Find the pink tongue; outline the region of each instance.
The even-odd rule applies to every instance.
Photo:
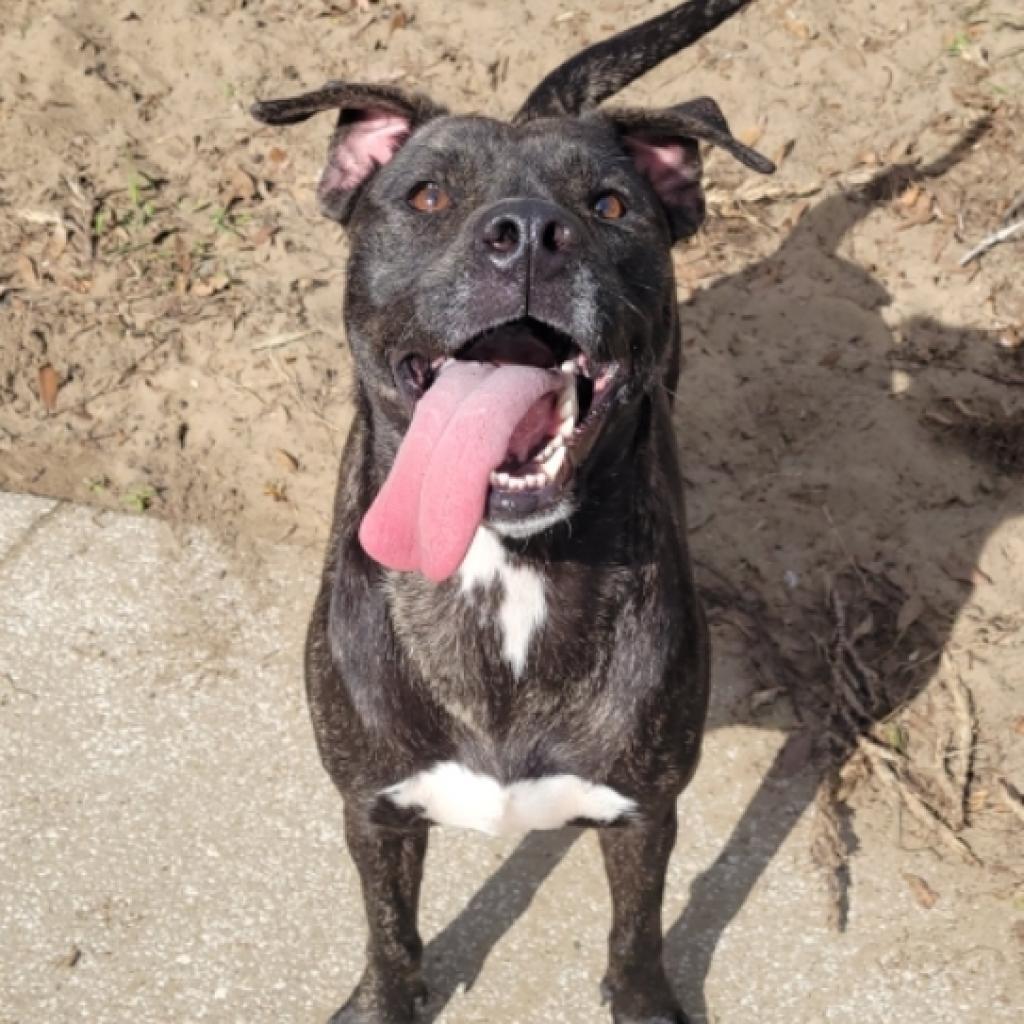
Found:
[[[362,522],[359,535],[364,550],[381,564],[400,571],[418,570],[436,583],[450,577],[461,563],[484,514],[490,473],[504,461],[517,428],[539,400],[561,384],[558,373],[522,365],[496,365],[461,361],[449,364],[419,403],[388,478]]]

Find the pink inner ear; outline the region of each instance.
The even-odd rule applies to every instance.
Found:
[[[333,150],[321,184],[321,190],[326,193],[338,190],[348,191],[357,187],[371,175],[376,168],[389,162],[410,133],[410,118],[386,110],[370,108],[349,125],[343,137]]]
[[[701,160],[695,142],[681,142],[673,140],[655,141],[626,137],[624,141],[633,158],[637,169],[648,179],[659,196],[666,204],[677,205],[691,200],[698,191],[701,175]]]

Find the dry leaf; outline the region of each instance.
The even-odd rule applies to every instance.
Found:
[[[39,393],[40,399],[47,410],[51,412],[55,409],[58,391],[60,386],[58,374],[50,364],[45,364],[38,370]]]
[[[273,482],[267,482],[264,487],[264,494],[276,502],[284,503],[288,501],[287,492],[285,487]]]
[[[60,223],[54,226],[51,237],[46,246],[46,258],[52,262],[55,262],[60,259],[67,247],[68,241],[68,233],[64,223]]]
[[[221,273],[193,283],[191,289],[192,294],[201,297],[207,297],[224,290],[230,285],[230,278],[225,274]]]
[[[983,584],[994,585],[995,580],[979,566],[975,565],[972,569],[971,574],[971,582],[977,588]]]
[[[27,255],[23,253],[17,257],[17,268],[18,274],[23,284],[28,288],[35,289],[40,286],[40,278],[33,260]]]
[[[917,903],[924,909],[931,910],[939,899],[939,894],[920,876],[904,872],[904,877]]]
[[[274,457],[279,466],[287,472],[296,472],[299,467],[298,460],[286,450],[278,448],[274,452]]]
[[[914,204],[905,210],[906,223],[900,226],[900,230],[929,223],[935,218],[935,214],[932,196],[924,190],[919,190],[919,194],[915,198]]]
[[[53,962],[55,966],[68,969],[73,969],[80,962],[82,955],[82,950],[78,945],[73,943],[67,952],[55,958]]]
[[[771,156],[772,161],[777,167],[781,167],[782,164],[792,152],[796,144],[796,140],[791,138],[783,143]]]
[[[256,184],[252,176],[241,167],[235,166],[230,173],[226,186],[222,193],[222,200],[225,206],[229,205],[236,200],[245,201],[253,199],[257,194]]]
[[[193,260],[189,248],[181,234],[174,235],[175,262],[178,269],[186,279],[191,274],[193,266]]]
[[[990,800],[990,790],[985,788],[978,788],[971,792],[968,802],[968,807],[971,812],[975,814],[979,813],[988,807]]]
[[[257,248],[270,242],[278,231],[277,227],[269,225],[262,225],[249,237],[252,245]]]
[[[405,28],[408,24],[409,20],[407,13],[403,10],[399,8],[392,17],[390,23],[390,32],[393,33],[398,30]]]
[[[788,14],[785,23],[787,30],[799,40],[806,41],[814,37],[814,33],[811,27],[806,23]]]
[[[807,212],[811,205],[809,200],[804,199],[795,203],[783,221],[782,227],[786,229],[791,229],[795,227]]]
[[[1020,716],[1014,721],[1013,728],[1014,732],[1018,735],[1024,737],[1024,716]]]
[[[760,123],[741,131],[737,134],[737,138],[745,145],[752,148],[755,147],[764,134],[764,124]]]
[[[901,608],[897,618],[897,632],[902,635],[918,620],[925,609],[924,601],[919,595],[915,594],[906,600]]]
[[[777,686],[760,690],[753,693],[750,698],[750,707],[752,711],[756,711],[768,704],[772,703],[781,695],[783,691],[782,687]]]
[[[906,209],[913,207],[917,202],[923,190],[917,185],[910,185],[899,198],[898,202],[900,206]]]

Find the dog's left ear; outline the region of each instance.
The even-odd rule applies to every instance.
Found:
[[[380,166],[388,163],[416,129],[428,121],[447,112],[421,94],[408,94],[394,87],[331,82],[322,89],[291,98],[256,102],[250,110],[258,121],[273,125],[286,125],[300,122],[324,110],[335,109],[339,111],[338,122],[329,145],[327,163],[321,176],[317,191],[320,208],[325,215],[343,224],[347,223],[359,194]]]
[[[698,140],[707,141],[725,150],[742,163],[760,173],[769,174],[775,171],[774,163],[734,138],[722,112],[714,100],[704,97],[670,108],[652,111],[605,111],[618,129],[624,147],[631,156],[638,170],[647,178],[665,209],[673,241],[694,235],[703,222],[705,215],[705,201],[701,185],[702,165]]]

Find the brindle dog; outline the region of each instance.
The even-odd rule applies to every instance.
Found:
[[[423,993],[417,903],[429,825],[449,823],[499,833],[582,823],[598,827],[614,907],[604,991],[617,1024],[684,1022],[662,966],[661,908],[666,866],[676,835],[676,802],[697,764],[708,696],[708,640],[689,565],[680,462],[670,416],[681,351],[670,247],[695,232],[704,218],[699,140],[715,144],[754,170],[770,173],[771,163],[736,140],[716,103],[704,98],[657,110],[598,110],[599,103],[745,6],[748,0],[694,0],[580,53],[542,81],[510,122],[450,114],[429,99],[390,87],[335,82],[304,96],[255,104],[254,116],[272,125],[291,124],[328,109],[340,110],[318,191],[321,208],[351,233],[344,321],[356,369],[355,420],[344,451],[323,580],[308,634],[306,677],[314,730],[324,765],[344,797],[347,841],[361,877],[369,935],[365,973],[334,1021],[340,1024],[408,1024]]]

